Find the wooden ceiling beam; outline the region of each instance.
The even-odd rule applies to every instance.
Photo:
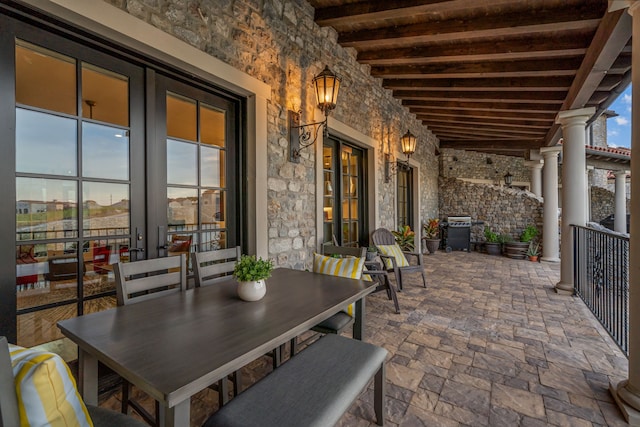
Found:
[[[445,62],[476,61],[497,60],[546,59],[571,56],[584,55],[595,30],[589,30],[580,34],[575,33],[542,35],[538,39],[526,38],[472,42],[465,42],[457,44],[446,43],[433,44],[402,48],[380,49],[367,50],[358,52],[357,58],[359,62],[373,65],[423,64]]]
[[[433,117],[454,118],[464,120],[473,118],[483,120],[508,121],[520,121],[524,120],[531,123],[536,122],[547,128],[553,123],[555,116],[554,112],[545,114],[535,113],[509,112],[491,112],[459,110],[450,110],[437,108],[419,107],[411,107],[409,111],[417,116],[422,115],[428,115]]]
[[[399,99],[415,100],[458,101],[464,102],[467,101],[474,102],[478,101],[485,102],[503,102],[526,103],[562,104],[565,98],[566,94],[562,92],[530,92],[526,91],[520,92],[453,92],[448,93],[444,92],[437,92],[418,90],[393,90],[393,96]]]
[[[631,27],[631,17],[626,10],[622,9],[617,11],[606,13],[600,23],[592,42],[576,75],[565,101],[559,111],[580,108],[586,104],[605,76],[607,72],[618,57],[620,52],[626,47],[632,34]],[[554,124],[549,130],[545,139],[546,145],[555,145],[559,139],[561,133],[559,124]]]
[[[480,149],[485,150],[526,150],[539,148],[542,146],[539,142],[533,141],[498,141],[490,139],[482,140],[462,140],[454,141],[443,139],[445,140],[440,140],[440,149],[447,148],[465,150],[476,150]]]
[[[516,112],[549,113],[556,114],[558,109],[544,104],[530,104],[524,105],[515,103],[497,102],[459,102],[437,101],[426,101],[406,100],[401,103],[406,106],[423,106],[446,109],[465,110],[487,111],[508,112]]]
[[[506,139],[518,139],[541,140],[544,138],[546,131],[514,131],[507,129],[486,128],[479,126],[447,126],[447,124],[432,124],[427,126],[429,130],[436,134],[443,133],[476,136],[488,136]]]
[[[397,65],[371,66],[371,74],[376,77],[393,78],[412,78],[416,79],[425,78],[480,78],[541,77],[574,76],[582,61],[581,57],[547,60],[529,60],[513,61],[477,62],[453,64],[444,63],[417,65]]]
[[[530,91],[562,91],[566,92],[569,88],[573,79],[568,76],[559,76],[552,79],[545,77],[503,78],[464,78],[458,79],[438,78],[426,79],[428,78],[414,79],[392,79],[384,78],[382,84],[384,88],[403,90],[412,89],[438,91],[482,91],[486,90],[497,91],[511,91],[522,92],[523,90]]]
[[[546,132],[550,125],[543,122],[534,122],[525,120],[497,118],[492,119],[482,119],[466,117],[453,117],[439,116],[428,114],[416,114],[416,118],[426,124],[433,123],[450,123],[453,125],[459,124],[464,125],[490,126],[500,128],[507,128],[520,129],[524,128],[535,129],[542,129]]]
[[[370,28],[347,32],[339,32],[338,42],[345,47],[353,47],[360,49],[389,47],[452,40],[468,40],[484,38],[496,38],[522,36],[528,36],[555,31],[582,30],[597,27],[601,18],[606,10],[606,3],[598,2],[602,7],[595,7],[593,3],[586,2],[581,5],[575,5],[561,9],[552,9],[540,10],[536,13],[525,13],[519,12],[507,14],[495,14],[476,19],[427,20],[418,23],[399,26],[391,25],[380,28]]]

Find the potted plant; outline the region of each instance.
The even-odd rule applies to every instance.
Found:
[[[366,256],[366,260],[369,261],[373,261],[376,257],[378,252],[376,247],[374,246],[369,246],[367,249]]]
[[[486,250],[489,255],[500,255],[501,251],[501,244],[498,239],[498,234],[492,231],[489,226],[485,226],[484,231],[484,235],[486,240],[485,245]]]
[[[410,226],[404,225],[397,231],[392,231],[393,234],[397,243],[403,251],[413,252],[414,248],[415,232],[410,229]]]
[[[509,242],[508,244],[505,244],[505,255],[511,258],[516,259],[523,259],[527,256],[526,254],[531,242],[538,234],[537,228],[534,225],[530,224],[521,232],[520,237],[520,241]]]
[[[233,275],[238,282],[237,292],[239,297],[246,301],[256,301],[262,298],[266,293],[266,286],[265,279],[269,278],[273,269],[273,264],[271,260],[264,260],[261,258],[257,258],[253,255],[242,255],[240,260],[235,263]]]
[[[441,241],[440,237],[439,218],[431,218],[423,226],[424,235],[423,238],[424,239],[426,248],[430,254],[434,254],[438,249]]]
[[[526,254],[529,258],[529,260],[533,262],[537,262],[540,254],[539,247],[539,243],[538,243],[531,241],[527,250]]]

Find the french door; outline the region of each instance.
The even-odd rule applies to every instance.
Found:
[[[361,149],[331,136],[323,147],[323,208],[324,242],[330,242],[335,239],[340,246],[368,246],[368,225],[366,221],[366,209],[365,152]]]
[[[413,170],[410,168],[398,163],[397,168],[397,216],[398,228],[402,227],[406,225],[410,226],[412,230],[415,230],[412,215],[413,207],[412,192]]]
[[[168,71],[152,69],[31,26],[0,14],[0,89],[0,124],[16,132],[5,132],[0,143],[6,155],[0,158],[8,205],[0,208],[0,233],[10,237],[0,243],[3,264],[14,268],[0,268],[0,334],[23,346],[34,346],[62,339],[55,323],[61,320],[115,306],[115,282],[111,264],[233,246],[241,242],[240,224],[243,220],[241,199],[240,124],[241,101],[204,84],[181,79]],[[63,346],[52,347],[58,352]]]

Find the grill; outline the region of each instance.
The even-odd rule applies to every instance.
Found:
[[[470,253],[471,237],[471,228],[472,222],[470,216],[448,216],[445,226],[445,248],[447,252],[451,252],[453,250],[465,250]]]

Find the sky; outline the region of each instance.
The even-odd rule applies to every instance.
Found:
[[[631,139],[631,84],[625,90],[611,105],[608,109],[613,111],[619,115],[617,117],[609,118],[607,121],[607,142],[610,147],[630,147]]]

